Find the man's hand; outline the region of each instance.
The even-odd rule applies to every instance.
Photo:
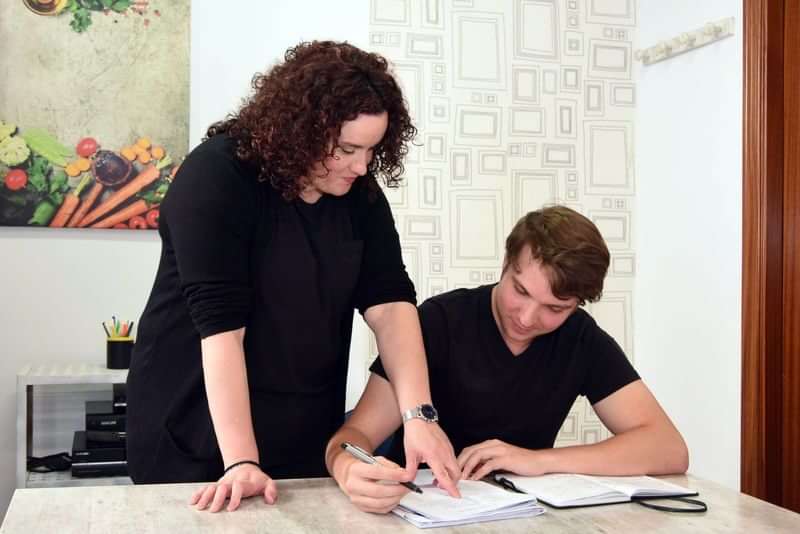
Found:
[[[210,505],[209,512],[219,512],[224,506],[226,499],[230,499],[227,511],[235,511],[239,506],[242,498],[259,495],[263,495],[264,501],[269,504],[274,504],[277,498],[277,487],[273,480],[256,466],[249,464],[244,464],[234,468],[221,478],[214,484],[210,484],[199,489],[193,494],[189,502],[190,505],[196,505],[197,510],[204,510]]]
[[[524,476],[537,476],[546,472],[542,463],[537,460],[537,451],[514,446],[497,439],[492,439],[464,448],[458,458],[458,464],[461,470],[461,475],[464,479],[479,480],[494,471],[501,470]]]
[[[461,497],[457,487],[461,472],[455,458],[453,448],[449,440],[438,424],[428,422],[418,419],[412,419],[404,424],[404,441],[406,460],[406,469],[414,479],[419,463],[426,462],[431,469],[440,487],[454,497]]]
[[[347,454],[339,454],[334,461],[332,471],[335,479],[342,490],[350,499],[353,504],[361,510],[367,512],[385,514],[392,510],[409,490],[398,483],[411,481],[414,477],[407,471],[396,464],[382,457],[376,457],[378,464],[368,464],[360,461]],[[395,483],[386,484],[380,481],[390,481]]]

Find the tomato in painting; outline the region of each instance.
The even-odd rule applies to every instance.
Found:
[[[13,169],[7,173],[4,179],[5,186],[12,191],[17,191],[23,189],[27,184],[28,178],[26,172],[20,169]]]
[[[147,212],[145,218],[147,223],[149,227],[154,228],[158,228],[159,214],[159,208],[154,208]]]
[[[98,145],[97,141],[94,138],[88,137],[80,140],[76,147],[76,153],[80,156],[86,158],[90,157],[97,151]]]

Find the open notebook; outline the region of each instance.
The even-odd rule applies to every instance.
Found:
[[[533,516],[544,513],[544,509],[536,503],[536,498],[531,495],[510,492],[488,483],[479,481],[460,481],[459,489],[463,498],[455,499],[434,485],[431,470],[419,470],[414,482],[423,489],[423,494],[409,492],[392,512],[420,528],[451,526],[479,522]]]
[[[695,496],[697,493],[683,487],[661,480],[646,476],[593,476],[574,474],[552,474],[535,477],[529,477],[507,474],[494,476],[501,485],[508,486],[504,481],[510,482],[517,490],[536,497],[539,501],[556,508],[576,507],[626,502],[639,498],[676,497]]]

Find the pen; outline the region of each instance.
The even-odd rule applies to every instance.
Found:
[[[517,488],[514,483],[510,480],[502,476],[498,475],[494,475],[494,481],[502,487],[507,490],[517,493],[525,493]]]
[[[340,447],[359,460],[365,463],[372,464],[378,463],[376,459],[361,448],[348,442],[343,442]],[[422,489],[412,482],[400,482],[401,485],[417,493],[421,494],[423,493]]]

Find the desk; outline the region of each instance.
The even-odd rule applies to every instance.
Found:
[[[1,528],[0,534],[61,533],[108,533],[123,534],[161,532],[176,534],[203,532],[228,533],[272,532],[276,533],[333,532],[352,534],[382,532],[393,533],[420,533],[414,526],[391,514],[380,516],[361,512],[351,505],[331,479],[278,480],[279,495],[277,506],[266,505],[261,499],[247,499],[236,512],[211,514],[197,511],[186,504],[195,484],[21,489],[16,490]],[[751,497],[693,477],[673,476],[665,479],[696,489],[710,509],[706,514],[672,514],[651,510],[632,503],[566,510],[547,509],[546,514],[536,517],[430,530],[436,534],[455,532],[492,533],[586,533],[590,532],[631,533],[664,533],[699,532],[759,534],[763,533],[800,532],[800,515]]]

